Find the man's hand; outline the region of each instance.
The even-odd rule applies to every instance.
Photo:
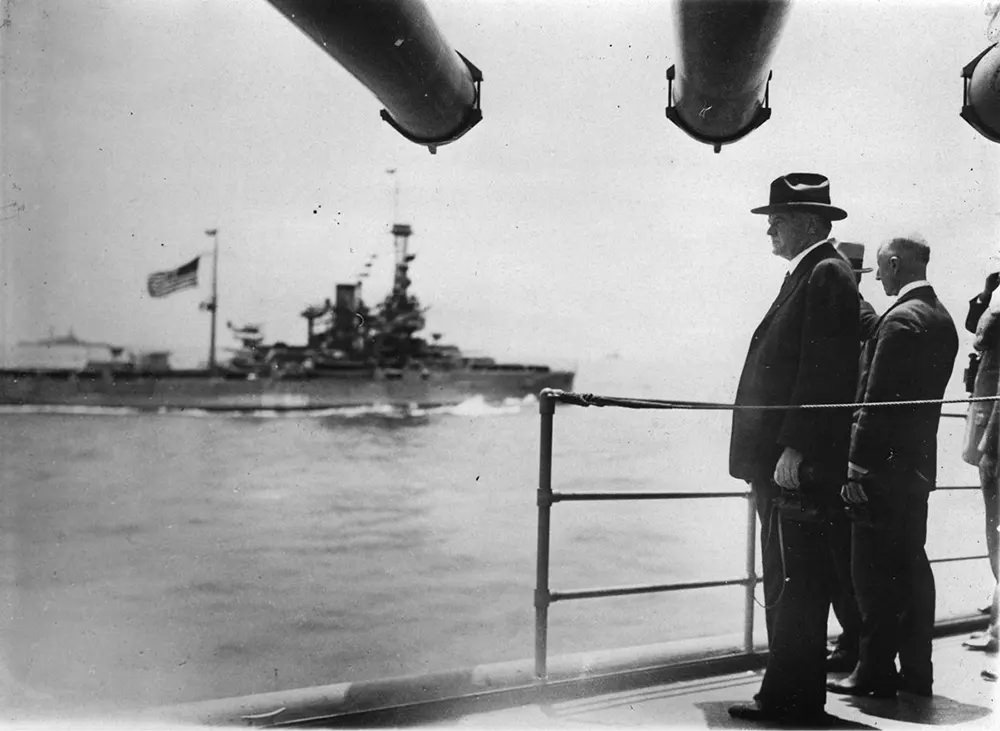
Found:
[[[997,478],[997,462],[996,458],[990,455],[984,454],[979,461],[979,467],[983,475],[992,480]]]
[[[984,286],[983,295],[989,297],[1000,285],[1000,272],[993,272],[986,277]]]
[[[785,489],[794,490],[799,488],[799,468],[803,458],[802,454],[793,448],[787,446],[782,453],[777,463],[773,477],[775,483]]]
[[[841,496],[843,501],[850,504],[860,504],[867,503],[868,499],[861,484],[852,480],[848,480],[842,487],[841,492]]]

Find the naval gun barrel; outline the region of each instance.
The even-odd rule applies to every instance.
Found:
[[[980,54],[962,69],[964,90],[963,105],[960,116],[982,135],[993,142],[1000,142],[1000,44],[993,44]]]
[[[770,117],[769,99],[770,61],[787,14],[788,0],[677,0],[675,13],[680,62],[668,69],[668,95],[667,118],[694,139],[712,145],[718,153],[723,145],[736,141],[761,125]]]
[[[481,120],[480,101],[481,73],[475,66],[447,44],[422,0],[267,0],[372,92],[385,107],[381,113],[382,118],[410,141],[427,146],[433,154],[438,146],[457,140]]]

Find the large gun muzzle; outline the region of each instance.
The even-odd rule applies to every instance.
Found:
[[[963,105],[960,116],[982,135],[993,142],[1000,142],[1000,44],[994,44],[981,53],[962,69],[964,90]]]
[[[718,153],[722,145],[734,142],[758,127],[770,117],[769,99],[770,61],[787,14],[788,0],[677,0],[676,25],[681,59],[679,64],[668,69],[668,95],[667,118],[694,139],[712,145]]]
[[[448,45],[421,0],[267,0],[371,91],[385,107],[381,117],[409,140],[427,146],[433,154],[438,146],[457,140],[482,119],[480,100],[481,73],[475,66]]]

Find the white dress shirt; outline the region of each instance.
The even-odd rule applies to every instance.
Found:
[[[930,286],[930,282],[927,280],[920,280],[911,282],[901,287],[897,295],[897,299],[901,297],[908,292],[914,289],[925,286]]]

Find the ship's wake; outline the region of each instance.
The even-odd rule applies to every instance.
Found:
[[[470,398],[456,405],[437,407],[425,410],[427,413],[442,414],[467,417],[492,416],[520,413],[526,407],[530,408],[537,404],[537,398],[533,395],[529,395],[522,398],[507,398],[500,402],[491,402],[480,396]]]
[[[142,413],[142,410],[126,407],[71,406],[67,405],[0,405],[0,415],[27,414],[83,415],[121,416]]]
[[[420,421],[439,416],[472,417],[487,417],[517,414],[538,404],[534,394],[521,398],[507,398],[501,401],[488,401],[482,396],[475,396],[457,404],[443,405],[395,404],[373,404],[320,409],[259,409],[215,410],[198,408],[146,409],[123,407],[111,407],[56,405],[0,405],[0,415],[13,414],[38,414],[104,416],[125,416],[144,415],[177,416],[189,418],[290,419],[319,419],[350,422],[355,420],[374,421]]]

